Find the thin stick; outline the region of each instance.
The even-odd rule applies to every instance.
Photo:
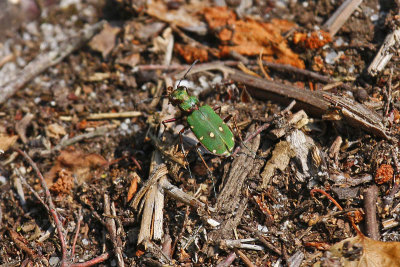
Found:
[[[30,157],[30,156],[23,151],[17,148],[16,151],[24,157],[32,167],[35,171],[40,181],[45,194],[46,201],[48,202],[49,211],[53,218],[55,222],[58,234],[60,239],[62,255],[62,261],[61,259],[62,265],[66,262],[67,258],[67,249],[64,236],[62,232],[62,226],[57,212],[53,202],[52,199],[51,195],[44,178],[42,174],[36,164]]]
[[[290,72],[304,76],[313,79],[313,80],[327,84],[337,83],[338,81],[328,76],[324,75],[308,70],[298,68],[290,65],[284,64],[275,63],[263,60],[262,59],[262,64],[269,68],[274,69],[279,71]],[[198,64],[193,68],[192,73],[198,72],[198,70],[212,69],[214,65],[214,69],[220,69],[221,66],[237,66],[241,61],[228,60],[230,61],[214,61],[207,63]],[[157,70],[171,71],[180,70],[185,70],[190,66],[185,64],[183,65],[169,65],[171,66],[151,64],[149,65],[143,65],[137,66],[140,70],[144,71]],[[247,65],[259,65],[258,60],[249,60]],[[341,84],[337,84],[337,86],[346,86]]]
[[[70,266],[73,267],[87,267],[92,266],[99,263],[103,262],[108,259],[110,255],[109,252],[106,252],[91,260],[87,261],[83,263],[76,263]]]
[[[76,233],[75,233],[72,245],[72,250],[71,254],[73,255],[75,254],[75,250],[76,244],[80,229],[80,225],[82,220],[82,209],[80,206],[78,213],[77,225],[76,229]]]
[[[124,267],[124,262],[123,260],[121,248],[119,244],[117,235],[116,226],[114,219],[113,218],[112,219],[110,198],[109,198],[108,194],[104,194],[104,213],[107,217],[105,221],[106,221],[107,229],[109,233],[110,239],[113,245],[115,257],[116,257],[117,265],[120,267]]]
[[[127,118],[138,117],[143,115],[143,113],[138,111],[125,111],[127,112],[109,113],[102,113],[90,114],[90,115],[86,117],[86,119],[91,120],[99,120],[110,119]]]
[[[251,267],[256,267],[245,254],[238,249],[235,248],[234,250],[237,255],[239,256],[246,266]]]

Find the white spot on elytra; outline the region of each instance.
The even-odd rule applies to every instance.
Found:
[[[194,129],[194,126],[190,126],[191,129]]]
[[[209,135],[212,139],[214,136],[215,136],[213,132],[210,132]]]
[[[199,139],[199,140],[203,140],[204,138],[202,135]]]
[[[232,137],[232,141],[234,141],[234,137]]]
[[[215,148],[212,152],[215,154],[216,152]]]
[[[219,131],[223,132],[223,128],[221,126],[217,129],[219,129]]]

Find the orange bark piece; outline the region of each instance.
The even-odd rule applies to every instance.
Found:
[[[298,44],[306,48],[313,49],[317,49],[332,41],[332,39],[329,33],[321,30],[317,31],[316,31],[309,33],[305,33],[295,32],[293,38],[293,40],[294,44]]]
[[[352,217],[353,218],[355,223],[357,224],[361,222],[364,218],[364,216],[362,212],[358,210],[350,212],[348,212],[347,215]]]
[[[204,9],[204,16],[210,28],[211,29],[215,29],[219,27],[223,27],[229,24],[233,24],[236,20],[236,14],[231,10],[226,7],[208,7]]]
[[[218,35],[219,39],[223,42],[225,42],[231,40],[233,34],[232,31],[226,28],[225,28],[221,30]]]
[[[208,52],[204,49],[198,48],[191,45],[184,45],[177,43],[176,42],[175,47],[176,51],[182,56],[187,63],[192,63],[196,60],[199,60],[200,62],[204,62],[208,61]]]
[[[57,173],[58,178],[56,181],[50,188],[51,191],[56,194],[70,194],[74,184],[74,179],[73,174],[72,172],[65,169],[60,169]]]
[[[308,242],[304,243],[304,246],[309,247],[313,247],[319,250],[326,250],[330,249],[331,245],[327,244],[329,243],[321,242]]]
[[[393,179],[394,170],[393,169],[391,165],[387,164],[382,164],[376,171],[375,178],[375,182],[378,184],[382,184],[392,179]]]
[[[127,202],[131,202],[130,201],[133,197],[134,195],[137,191],[138,180],[138,176],[136,172],[135,172],[133,176],[134,176],[131,182],[127,195]]]

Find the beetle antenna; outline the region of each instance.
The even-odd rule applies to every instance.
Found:
[[[184,78],[185,80],[188,73],[189,73],[194,66],[199,60],[197,58],[191,65],[184,75],[183,78],[179,80],[177,87],[179,87],[180,83]]]

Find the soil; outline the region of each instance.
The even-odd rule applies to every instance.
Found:
[[[322,114],[305,101],[305,124],[290,122],[300,109],[298,105],[285,111],[292,98],[284,101],[269,99],[244,82],[238,82],[233,75],[211,67],[197,73],[197,67],[227,62],[225,66],[238,70],[238,61],[244,61],[247,75],[251,71],[266,79],[257,62],[259,51],[254,55],[219,54],[218,50],[234,45],[234,39],[223,42],[219,39],[225,26],[215,27],[206,23],[204,6],[212,7],[214,3],[191,1],[166,1],[167,11],[155,16],[149,11],[152,7],[145,1],[39,1],[23,0],[18,6],[8,1],[0,13],[0,93],[13,78],[30,74],[23,68],[41,54],[45,55],[68,42],[86,26],[104,20],[106,24],[101,32],[58,62],[38,73],[0,104],[0,146],[6,148],[0,156],[0,266],[57,265],[64,259],[61,242],[51,214],[29,189],[33,189],[49,205],[39,178],[33,167],[17,149],[25,151],[38,167],[50,191],[66,240],[68,259],[64,264],[84,262],[108,253],[96,266],[122,266],[116,255],[118,245],[126,266],[174,265],[179,266],[307,266],[324,262],[329,246],[358,234],[352,226],[353,220],[365,235],[384,241],[400,241],[398,221],[399,188],[398,137],[400,127],[398,54],[394,56],[383,71],[376,76],[368,75],[367,69],[385,38],[396,27],[397,1],[365,0],[330,41],[314,50],[293,42],[294,32],[307,33],[320,29],[343,1],[253,1],[251,6],[239,9],[238,1],[223,1],[237,16],[236,20],[266,23],[278,18],[296,25],[279,34],[291,52],[297,54],[305,69],[333,79],[325,83],[292,71],[266,67],[272,82],[296,87],[299,92],[317,91],[337,81],[343,82],[326,90],[331,93],[362,104],[378,115],[388,133],[386,138],[376,130],[333,117],[340,113],[341,105],[329,104],[329,114]],[[184,114],[168,103],[167,86],[176,87],[179,81],[204,104],[221,108],[217,113],[223,118],[232,115],[228,123],[235,135],[237,147],[242,147],[236,157],[219,157],[201,148],[197,154],[191,130],[185,131],[183,146],[188,155],[183,156],[178,132],[186,125]],[[163,207],[162,239],[138,243],[142,214],[130,206],[135,184],[140,191],[153,172],[155,152],[160,153],[168,169],[168,181],[206,206],[200,208],[185,204],[166,194]],[[174,21],[162,19],[164,15],[188,6],[195,16],[191,31]],[[378,198],[372,205],[377,207],[375,228],[366,221],[365,195]],[[169,68],[164,66],[170,38],[182,46],[192,44],[195,50],[173,48]],[[249,243],[258,249],[231,248],[226,241],[253,238]],[[326,191],[342,205],[343,212],[326,197],[314,189]],[[243,145],[242,140],[267,123],[268,127]],[[161,121],[172,117],[181,118],[164,130]],[[181,77],[195,59],[201,60],[185,78]],[[114,118],[90,119],[96,113],[114,114]],[[294,150],[294,137],[306,140],[301,148]],[[71,248],[79,220],[80,226],[73,256]],[[105,197],[115,206],[115,215],[107,210]],[[115,220],[117,233],[112,234],[110,218]],[[206,222],[211,218],[219,223],[215,228]],[[83,135],[82,139],[66,143],[69,139]],[[376,188],[376,194],[364,193],[372,187]],[[136,111],[124,117],[121,112]],[[273,171],[268,177],[266,169]]]

